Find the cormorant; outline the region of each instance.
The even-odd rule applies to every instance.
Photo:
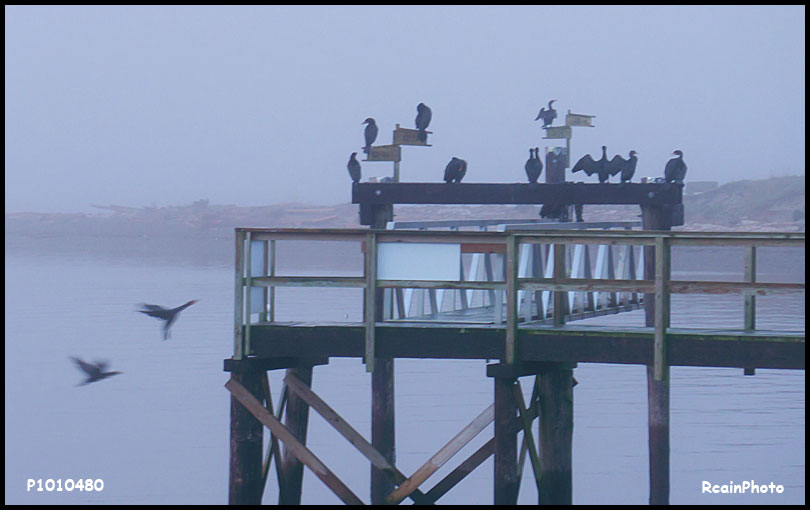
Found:
[[[539,148],[530,149],[530,157],[527,161],[525,165],[526,173],[530,183],[536,183],[543,169],[543,165],[538,155],[539,151]]]
[[[622,164],[620,180],[621,180],[621,183],[630,182],[635,172],[636,167],[637,163],[636,151],[632,150],[629,153],[629,157],[626,161],[624,158],[621,158]]]
[[[582,169],[589,176],[595,173],[598,175],[600,183],[608,182],[610,176],[614,176],[621,171],[624,159],[617,155],[612,160],[608,161],[606,151],[606,146],[602,146],[602,158],[596,161],[589,155],[584,156],[572,167],[572,172],[576,172]]]
[[[163,340],[166,340],[170,335],[170,327],[177,318],[178,313],[199,301],[196,300],[192,300],[173,309],[167,309],[158,305],[142,304],[143,309],[138,311],[147,315],[166,321],[163,327]]]
[[[418,113],[415,120],[416,127],[419,131],[418,136],[419,140],[423,142],[427,140],[427,135],[426,130],[431,120],[432,114],[431,109],[423,103],[419,103],[417,106]]]
[[[368,124],[365,129],[364,136],[365,134],[365,142],[364,153],[368,154],[371,146],[376,139],[378,132],[378,128],[374,118],[368,118],[361,124]]]
[[[543,218],[547,218],[556,219],[561,222],[568,222],[569,220],[568,206],[569,205],[557,202],[547,202],[542,205],[539,215]]]
[[[353,152],[351,155],[347,165],[348,171],[352,181],[356,183],[360,181],[361,177],[361,167],[360,163],[356,159],[357,152]]]
[[[683,160],[683,154],[681,150],[675,150],[673,153],[676,157],[669,160],[666,165],[664,176],[666,183],[674,182],[682,184],[686,175],[687,167]]]
[[[107,372],[103,371],[106,369],[108,363],[104,361],[98,361],[94,364],[88,363],[76,357],[71,357],[71,358],[81,370],[85,372],[88,377],[85,381],[80,384],[79,386],[98,381],[114,375],[122,374],[124,372],[115,371]]]
[[[557,99],[549,101],[548,106],[548,110],[545,109],[545,107],[541,108],[535,120],[543,119],[543,128],[549,127],[552,123],[555,118],[557,118],[557,114],[556,110],[552,108],[552,104]]]
[[[455,182],[460,183],[466,173],[467,165],[466,161],[455,157],[454,156],[445,168],[444,179],[446,183]]]

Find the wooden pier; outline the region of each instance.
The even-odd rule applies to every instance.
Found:
[[[756,368],[804,369],[805,333],[756,329],[756,297],[771,294],[804,295],[804,283],[759,282],[756,277],[756,250],[761,247],[791,247],[804,250],[804,233],[673,233],[669,227],[684,224],[681,184],[594,184],[557,182],[541,184],[405,183],[353,183],[353,202],[359,204],[360,223],[372,229],[301,230],[236,228],[234,355],[225,361],[231,395],[231,436],[230,503],[259,503],[273,464],[282,505],[301,502],[303,466],[307,467],[343,501],[352,505],[364,502],[306,447],[309,408],[321,415],[370,461],[371,504],[396,504],[408,499],[418,504],[433,504],[488,458],[494,456],[494,504],[515,504],[526,459],[530,461],[540,504],[572,503],[573,373],[578,363],[617,363],[647,366],[651,505],[669,503],[669,366],[737,367],[752,375]],[[397,469],[395,452],[394,367],[396,358],[499,360],[487,366],[486,375],[493,379],[493,402],[410,477]],[[397,230],[393,204],[539,204],[547,202],[560,205],[629,204],[640,206],[643,231],[626,230],[630,225],[576,224],[585,230],[559,230],[559,225],[538,225],[538,221],[499,226],[498,231],[485,231],[490,222],[431,222],[451,231]],[[364,438],[311,390],[314,366],[327,364],[332,357],[360,357],[371,374],[371,439]],[[275,318],[276,287],[334,287],[363,289],[362,323],[280,322]],[[276,244],[295,240],[352,242],[363,261],[363,273],[350,276],[276,275]],[[746,251],[742,281],[681,281],[670,278],[673,246],[737,246]],[[671,294],[741,294],[743,328],[736,330],[670,328]],[[495,436],[429,489],[423,489],[428,478],[493,422]],[[571,324],[578,319],[642,308],[646,311],[644,327],[601,327]],[[266,371],[287,369],[281,400],[273,406]],[[524,402],[520,378],[533,376],[531,398]],[[270,447],[264,456],[260,452],[263,426],[270,430]],[[458,231],[476,225],[480,231]],[[598,257],[592,271],[590,255]]]
[[[804,283],[756,282],[756,250],[760,247],[804,247],[804,233],[677,233],[669,231],[451,231],[243,229],[236,230],[234,356],[224,362],[232,377],[227,386],[232,394],[230,503],[260,503],[265,482],[272,477],[279,482],[280,504],[300,503],[304,465],[346,503],[433,503],[490,456],[494,455],[494,504],[515,504],[523,465],[527,457],[533,469],[539,504],[571,503],[571,448],[573,420],[573,372],[578,363],[618,363],[648,366],[650,470],[650,503],[668,503],[669,474],[669,366],[738,367],[752,373],[755,368],[805,369],[805,332],[756,330],[755,297],[773,294],[804,295]],[[500,360],[487,366],[487,376],[493,378],[494,402],[411,475],[398,471],[394,455],[393,366],[395,358],[478,359]],[[372,375],[372,438],[364,438],[311,390],[314,366],[327,364],[330,357],[362,358]],[[282,322],[272,320],[276,286],[364,288],[364,320],[358,323]],[[355,276],[275,276],[274,255],[276,243],[294,240],[352,242],[365,262],[363,273]],[[306,447],[309,408],[321,415],[368,459],[373,473],[370,500],[357,496]],[[390,258],[403,248],[439,254],[444,249],[470,257],[483,253],[502,258],[503,277],[487,281],[466,280],[455,266],[456,279],[388,278]],[[482,311],[465,323],[463,313],[436,313],[412,319],[385,312],[385,305],[396,310],[396,290],[410,290],[413,301],[420,289],[442,289],[462,295],[466,292],[503,295],[503,320],[481,321]],[[683,329],[669,327],[669,299],[672,294],[740,294],[744,327],[738,330]],[[673,246],[737,246],[745,250],[744,281],[674,281],[669,274]],[[570,324],[570,293],[644,294],[647,326],[633,327],[586,326]],[[572,251],[585,246],[635,247],[644,252],[643,278],[572,277]],[[425,481],[492,422],[495,436],[444,478],[428,489]],[[521,276],[521,252],[542,246],[554,257],[549,274]],[[273,406],[265,371],[286,368],[284,398]],[[524,402],[520,378],[533,376],[531,400]],[[262,425],[271,431],[270,449],[265,455],[261,452]],[[520,315],[521,292],[538,314]],[[548,318],[542,315],[543,292],[548,293]],[[256,243],[262,247],[260,260],[254,260]],[[536,418],[540,429],[532,430]]]

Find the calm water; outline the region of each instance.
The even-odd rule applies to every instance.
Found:
[[[5,263],[5,503],[216,504],[227,503],[229,400],[221,361],[232,353],[233,275],[231,265],[200,265],[70,256],[28,256],[7,251]],[[671,503],[698,504],[754,503],[758,504],[805,503],[805,372],[758,370],[755,377],[744,377],[740,369],[672,368],[671,407]],[[648,494],[646,375],[644,367],[582,364],[575,370],[574,503],[647,504]],[[397,465],[406,475],[413,472],[491,402],[493,390],[483,361],[396,361]],[[328,366],[315,368],[314,390],[366,437],[370,437],[370,379],[359,360],[332,359]],[[368,501],[369,463],[312,411],[308,443],[314,452],[362,499]],[[356,291],[336,290],[319,294],[286,291],[279,299],[280,318],[357,320],[359,301]],[[673,297],[673,326],[741,326],[742,297]],[[758,324],[762,327],[804,330],[804,298],[769,297],[758,300]],[[723,255],[722,250],[705,260],[675,256],[675,277],[697,279],[735,278],[742,257]],[[492,460],[488,460],[439,502],[489,505],[492,501]],[[764,252],[760,259],[760,281],[804,281],[804,258]],[[176,306],[192,298],[201,301],[182,313],[168,342],[161,341],[159,321],[134,312],[139,301]],[[103,478],[103,492],[26,492],[27,478]],[[722,484],[751,480],[784,485],[782,495],[700,495],[701,480]],[[83,377],[67,357],[111,359],[111,369],[126,373],[98,383],[77,388]],[[304,502],[332,504],[340,501],[310,472],[305,469]],[[425,483],[428,489],[492,436],[491,426]],[[537,501],[528,460],[519,502],[531,505]],[[641,325],[642,311],[590,320]],[[276,502],[276,488],[269,482],[264,502]],[[276,396],[283,370],[270,374]],[[289,258],[307,267],[307,260],[292,253]],[[531,380],[523,378],[526,394]]]

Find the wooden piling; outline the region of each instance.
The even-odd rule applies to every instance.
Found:
[[[303,470],[304,466],[286,444],[282,456],[282,477],[279,490],[279,505],[301,505]],[[307,403],[292,392],[288,397],[286,412],[285,426],[302,445],[306,445],[306,440],[308,424],[309,407]],[[287,370],[287,374],[296,376],[306,386],[311,387],[313,371],[313,366],[298,368],[291,368]]]
[[[669,504],[669,426],[670,422],[669,415],[669,366],[665,362],[660,369],[662,377],[656,380],[654,366],[647,365],[648,399],[649,459],[650,505]],[[670,220],[663,207],[641,206],[643,230],[670,230]],[[644,246],[644,278],[651,280],[656,277],[656,261],[655,246]],[[655,294],[645,294],[645,326],[655,328]]]
[[[372,396],[371,430],[372,434],[372,446],[392,465],[396,465],[395,446],[395,403],[394,378],[395,366],[393,358],[385,358],[375,357],[371,376]],[[386,497],[396,488],[390,477],[384,472],[372,464],[371,469],[371,481],[370,488],[372,504],[384,504]],[[373,219],[369,228],[378,229],[384,229],[393,214],[393,206],[375,206],[372,213]],[[375,310],[375,321],[379,322],[383,321],[383,307],[377,306]],[[375,302],[382,304],[384,288],[375,289]]]
[[[257,505],[261,504],[263,482],[262,473],[262,456],[263,426],[241,403],[231,396],[230,433],[229,499],[229,504],[242,504]],[[241,373],[232,373],[231,377],[237,381],[249,391],[258,399],[263,399],[261,381],[264,373],[257,371],[248,371]]]
[[[513,387],[515,383],[515,378],[508,378],[494,377],[494,403],[495,407],[494,430],[495,447],[494,458],[494,505],[513,505],[517,503],[519,487],[517,444],[517,404],[514,397]]]
[[[572,449],[573,427],[573,371],[570,364],[561,364],[554,368],[544,370],[538,374],[539,396],[539,434],[538,445],[541,467],[541,477],[539,487],[539,504],[572,505]]]

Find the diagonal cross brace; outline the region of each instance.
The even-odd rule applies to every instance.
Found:
[[[406,480],[406,476],[394,466],[381,454],[358,432],[295,375],[290,373],[286,376],[284,380],[288,388],[317,412],[376,467],[387,474],[398,486]],[[416,490],[409,495],[417,504],[430,504],[421,491]]]
[[[305,465],[346,504],[364,504],[359,498],[307,448],[295,438],[291,432],[263,406],[261,402],[237,381],[232,378],[224,385],[238,401],[258,420],[270,429],[273,434],[286,445],[301,463]]]
[[[466,445],[494,420],[494,404],[492,404],[463,429],[410,477],[406,480],[386,498],[386,504],[398,504],[413,492],[429,477]]]

